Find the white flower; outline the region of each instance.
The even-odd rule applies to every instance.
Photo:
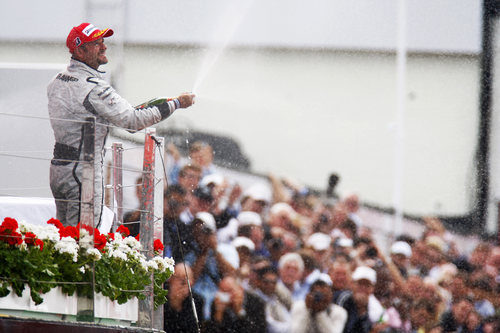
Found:
[[[67,253],[71,255],[74,262],[77,262],[78,256],[78,248],[79,248],[77,243],[76,240],[71,237],[63,237],[60,241],[56,242],[54,248],[60,253]]]
[[[20,231],[23,233],[29,232],[33,232],[33,225],[25,223],[24,221],[20,221],[22,222],[18,222],[18,226]]]
[[[130,248],[138,251],[141,250],[141,246],[140,242],[135,239],[134,237],[130,236],[129,236],[124,239],[123,240],[124,244],[125,244],[130,247]]]
[[[84,275],[85,271],[85,267],[83,266],[79,268],[79,271],[83,273]]]
[[[157,262],[153,261],[155,260],[149,260],[151,261],[147,261],[148,270],[158,270],[158,266]]]
[[[90,248],[92,249],[87,249],[87,256],[88,254],[90,258],[95,261],[100,260],[102,256],[100,251],[99,250],[95,248]]]
[[[164,271],[168,269],[171,272],[175,271],[174,270],[174,265],[175,263],[173,259],[171,258],[165,257],[167,258],[163,258],[160,256],[155,256],[152,260],[157,263],[158,269],[161,273],[166,272]]]
[[[112,257],[120,259],[124,261],[127,261],[127,257],[125,253],[121,251],[117,250],[110,250],[110,254],[109,252],[110,257]]]
[[[82,229],[81,228],[79,243],[81,247],[88,250],[93,248],[93,236],[89,235],[89,234],[86,230]],[[82,231],[85,231],[83,234]]]
[[[148,265],[146,259],[144,257],[140,257],[142,258],[139,258],[139,262],[142,268],[147,271],[148,269]]]

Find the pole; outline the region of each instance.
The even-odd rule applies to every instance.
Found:
[[[155,219],[154,226],[154,239],[159,239],[163,242],[163,212],[164,190],[164,178],[163,165],[164,161],[163,157],[164,151],[164,137],[156,137],[154,140],[156,144],[155,146],[156,152],[160,158],[155,158],[155,174],[154,197],[154,215]],[[161,305],[154,311],[153,318],[153,327],[156,329],[163,330],[164,322],[164,318],[163,305]]]
[[[123,164],[123,148],[122,143],[117,142],[112,144],[113,154],[113,198],[114,196],[113,205],[114,207],[116,204],[115,215],[115,219],[113,225],[112,231],[115,232],[118,226],[123,224]]]
[[[143,186],[141,204],[140,239],[141,246],[145,253],[146,259],[153,259],[154,251],[153,247],[154,225],[154,188],[155,154],[155,144],[152,137],[155,133],[155,129],[150,127],[146,132],[144,147],[143,174]],[[153,276],[151,273],[151,284],[145,292],[147,297],[143,300],[139,300],[138,326],[146,328],[153,328],[154,296],[154,285]]]
[[[94,177],[95,173],[95,124],[96,120],[95,117],[88,117],[83,127],[83,150],[82,173],[81,193],[80,214],[80,235],[82,235],[84,228],[94,231],[94,222],[95,214],[94,205],[95,181]],[[77,320],[94,322],[94,290],[95,286],[94,269],[92,264],[90,281],[86,281],[91,284],[91,293],[88,295],[78,295],[77,304]],[[81,247],[88,248],[93,248],[94,244],[94,238],[92,233],[91,237],[81,237],[79,242]]]
[[[398,21],[397,65],[397,108],[395,144],[395,157],[394,162],[395,174],[394,179],[393,202],[395,211],[394,220],[394,227],[390,230],[395,234],[401,233],[402,229],[403,210],[402,207],[402,195],[404,170],[405,136],[405,121],[406,99],[406,62],[407,58],[406,37],[406,14],[407,0],[399,0]]]

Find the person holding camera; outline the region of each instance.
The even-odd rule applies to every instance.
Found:
[[[203,328],[203,332],[210,333],[236,333],[267,332],[265,312],[265,303],[257,296],[244,290],[244,289],[234,276],[226,276],[221,280],[212,305],[211,316],[210,320],[206,322]]]
[[[291,332],[294,333],[339,333],[343,332],[345,324],[347,320],[347,311],[341,307],[331,302],[333,296],[331,286],[331,281],[326,274],[322,274],[315,282],[313,282],[304,301],[298,301],[293,304],[291,312],[292,321],[291,324]]]
[[[216,228],[214,216],[207,212],[198,212],[191,224],[191,232],[193,239],[191,246],[192,250],[184,256],[186,261],[192,267],[194,280],[193,287],[193,291],[199,294],[203,297],[205,304],[203,318],[207,319],[210,318],[210,306],[215,296],[219,283],[224,276],[235,274],[235,269],[219,250],[216,235]]]

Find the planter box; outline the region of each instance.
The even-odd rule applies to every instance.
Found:
[[[77,297],[64,294],[59,287],[51,289],[48,293],[42,295],[44,302],[36,306],[30,297],[28,286],[23,292],[22,297],[19,297],[12,291],[5,297],[0,298],[0,314],[12,315],[27,318],[37,318],[53,320],[57,320],[76,321],[77,309]],[[120,304],[116,301],[112,301],[108,298],[100,294],[96,294],[94,300],[94,311],[96,322],[115,324],[131,324],[137,322],[138,318],[138,301],[136,297],[124,304]]]

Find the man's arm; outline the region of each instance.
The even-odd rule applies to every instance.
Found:
[[[152,125],[169,117],[176,109],[189,107],[193,104],[194,94],[182,94],[173,100],[164,102],[159,104],[142,108],[135,108],[115,91],[106,81],[96,78],[92,78],[89,82],[97,84],[86,97],[83,103],[87,110],[106,119],[114,125],[133,130],[139,130]]]

